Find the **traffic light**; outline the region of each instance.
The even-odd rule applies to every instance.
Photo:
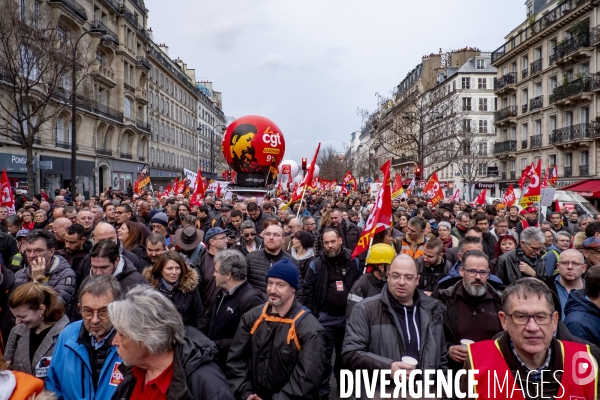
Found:
[[[302,170],[305,171],[306,171],[307,167],[307,158],[302,158]]]
[[[421,175],[422,171],[420,166],[417,166],[415,169],[415,179],[419,180],[421,179]]]

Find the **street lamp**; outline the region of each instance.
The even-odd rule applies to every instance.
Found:
[[[71,198],[74,202],[77,191],[76,185],[77,179],[77,169],[76,165],[77,159],[77,142],[76,119],[76,111],[77,103],[76,88],[77,48],[81,39],[87,34],[94,33],[91,31],[85,31],[74,44],[69,35],[69,39],[71,43],[72,53],[71,100],[72,105],[71,116],[71,132],[72,134],[71,147]],[[101,42],[103,46],[108,47],[116,41],[109,33],[102,36]]]
[[[225,125],[215,125],[213,128],[209,125],[200,124],[197,130],[202,131],[206,126],[210,132],[210,173],[211,179],[216,179],[214,168],[215,170],[214,160],[215,162],[214,149],[214,129],[221,128],[217,131],[222,134],[223,134],[227,128]]]

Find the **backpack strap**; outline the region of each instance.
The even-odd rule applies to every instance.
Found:
[[[295,315],[293,319],[287,318],[283,318],[266,314],[270,303],[265,303],[263,310],[259,318],[257,319],[250,332],[251,335],[253,335],[263,320],[270,322],[276,322],[289,324],[290,326],[287,337],[287,344],[290,344],[293,339],[294,342],[298,350],[301,350],[301,346],[297,337],[296,330],[297,327],[306,315],[310,314],[310,310],[306,307],[302,307],[299,312]]]

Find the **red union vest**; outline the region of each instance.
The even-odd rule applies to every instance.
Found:
[[[501,353],[498,340],[488,340],[469,345],[468,352],[471,368],[480,371],[473,378],[478,382],[475,389],[479,399],[501,399],[526,400],[521,390],[512,391],[513,386],[520,388],[514,377]],[[564,371],[560,382],[564,389],[559,389],[556,397],[565,400],[592,400],[597,399],[597,386],[598,378],[596,366],[596,375],[592,381],[584,385],[575,384],[574,362],[580,357],[575,358],[577,352],[584,352],[591,356],[589,346],[567,341],[558,341],[561,345]],[[488,375],[488,371],[495,371],[499,382],[503,385],[504,377],[508,376],[507,383],[501,393],[497,384],[495,394],[493,388],[495,383],[493,374]],[[490,393],[487,392],[490,387]]]

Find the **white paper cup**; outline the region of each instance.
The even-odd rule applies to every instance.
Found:
[[[416,367],[418,363],[418,361],[412,357],[408,356],[404,356],[401,360],[402,362],[411,366]]]
[[[462,339],[460,342],[462,347],[467,348],[469,344],[473,344],[474,342],[474,341],[467,339]]]

